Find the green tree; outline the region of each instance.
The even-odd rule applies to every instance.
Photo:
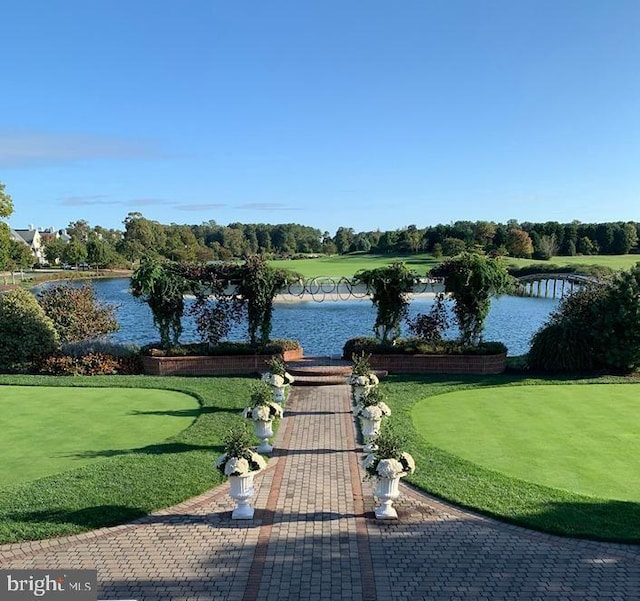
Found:
[[[63,261],[73,265],[77,265],[86,261],[87,255],[87,250],[85,244],[77,240],[71,240],[66,246],[63,253]]]
[[[109,265],[112,260],[115,253],[114,249],[106,242],[100,239],[94,237],[89,240],[86,245],[86,254],[87,262],[96,268],[96,272],[101,267],[105,267]]]
[[[97,301],[93,287],[89,284],[85,283],[80,286],[76,286],[69,284],[62,284],[51,287],[45,288],[38,294],[37,300],[47,316],[53,321],[61,342],[78,342],[92,340],[117,331],[119,327],[115,315],[116,305],[102,304]]]
[[[386,344],[391,342],[400,335],[400,327],[402,320],[407,317],[409,303],[408,294],[413,288],[416,276],[403,262],[396,262],[391,265],[371,270],[362,270],[357,272],[354,277],[355,281],[364,283],[371,295],[372,301],[377,310],[374,331],[378,340]]]
[[[19,288],[4,294],[0,294],[0,369],[7,370],[27,368],[31,363],[54,353],[58,349],[59,343],[58,335],[52,320],[48,318],[38,303],[34,295],[24,289]]]
[[[529,235],[525,231],[518,228],[511,228],[508,233],[506,245],[507,250],[512,257],[531,258],[533,251],[533,243]]]
[[[125,231],[122,239],[118,247],[118,251],[127,259],[133,263],[145,257],[161,257],[161,251],[166,247],[166,234],[165,227],[157,222],[146,219],[140,212],[130,212],[124,220]]]
[[[492,258],[476,253],[466,252],[448,260],[431,270],[430,275],[444,278],[445,292],[450,294],[454,302],[454,312],[461,335],[461,344],[468,346],[476,346],[481,343],[485,320],[490,308],[490,300],[492,296],[503,294],[512,290],[514,282],[500,258]]]
[[[11,251],[11,245],[12,239],[10,234],[10,230],[7,224],[1,221],[0,222],[0,270],[10,269],[10,264],[9,266]]]
[[[442,240],[441,247],[442,252],[444,256],[452,257],[464,252],[465,252],[466,248],[466,244],[464,240],[458,238],[448,237]]]
[[[25,269],[33,266],[35,262],[35,257],[29,246],[21,242],[15,240],[11,240],[10,247],[10,262],[15,269]]]
[[[9,218],[13,212],[13,202],[11,196],[6,192],[4,183],[0,182],[0,218],[5,219]]]
[[[67,243],[60,239],[52,238],[45,243],[44,250],[44,255],[47,261],[50,265],[54,265],[60,262],[63,258],[67,245]]]

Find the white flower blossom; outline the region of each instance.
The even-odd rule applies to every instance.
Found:
[[[408,452],[403,452],[401,456],[401,460],[405,467],[405,471],[410,474],[414,472],[416,467],[415,462],[412,456]]]
[[[269,406],[265,405],[259,405],[254,407],[252,412],[252,416],[254,420],[261,421],[271,421],[272,418],[271,413]]]
[[[258,470],[260,470],[266,468],[267,463],[263,457],[259,454],[254,451],[250,451],[251,461],[252,463],[256,465]]]
[[[373,453],[369,453],[363,458],[362,463],[364,468],[367,469],[375,466],[376,461],[377,461],[375,456]]]
[[[385,478],[394,478],[404,473],[404,469],[402,464],[398,460],[394,459],[381,459],[378,464],[376,470],[379,476]]]
[[[226,463],[224,471],[225,475],[237,475],[235,476],[243,475],[251,471],[250,468],[249,463],[245,458],[232,457]]]
[[[373,420],[380,420],[384,414],[379,405],[374,405],[360,408],[359,413],[363,418]]]
[[[378,385],[379,384],[379,380],[375,373],[371,373],[370,375],[369,373],[369,383],[374,386]]]
[[[294,376],[293,376],[287,372],[286,371],[284,375],[286,382],[286,383],[290,384],[294,382],[295,380]]]
[[[379,402],[377,405],[381,411],[383,415],[387,416],[391,415],[391,410],[387,404],[383,402]]]

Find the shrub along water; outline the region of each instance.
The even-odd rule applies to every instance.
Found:
[[[547,323],[533,336],[531,349],[528,355],[528,363],[531,369],[554,372],[580,372],[596,370],[606,370],[622,372],[629,372],[640,368],[640,262],[630,270],[618,273],[610,280],[601,284],[592,284],[564,298],[559,307],[550,317]]]

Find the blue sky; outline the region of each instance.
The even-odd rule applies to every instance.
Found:
[[[359,231],[452,222],[456,220],[583,221],[640,220],[640,2],[636,0],[242,0],[11,0],[3,3],[0,116],[0,178],[15,201],[11,227],[62,227],[80,218],[94,225],[121,228],[128,211],[138,211],[163,223],[298,222],[332,232],[340,225]]]

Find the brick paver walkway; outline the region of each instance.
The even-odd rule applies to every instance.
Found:
[[[399,521],[380,523],[373,518],[371,484],[362,480],[349,405],[347,385],[295,388],[276,441],[278,455],[257,479],[256,519],[247,523],[231,520],[228,485],[132,524],[61,539],[18,545],[0,546],[0,568],[96,568],[98,572],[101,599],[177,600],[250,600],[323,599],[367,600],[406,599],[534,599],[627,600],[640,598],[640,551],[637,547],[566,539],[537,533],[458,510],[405,487],[398,507]]]

